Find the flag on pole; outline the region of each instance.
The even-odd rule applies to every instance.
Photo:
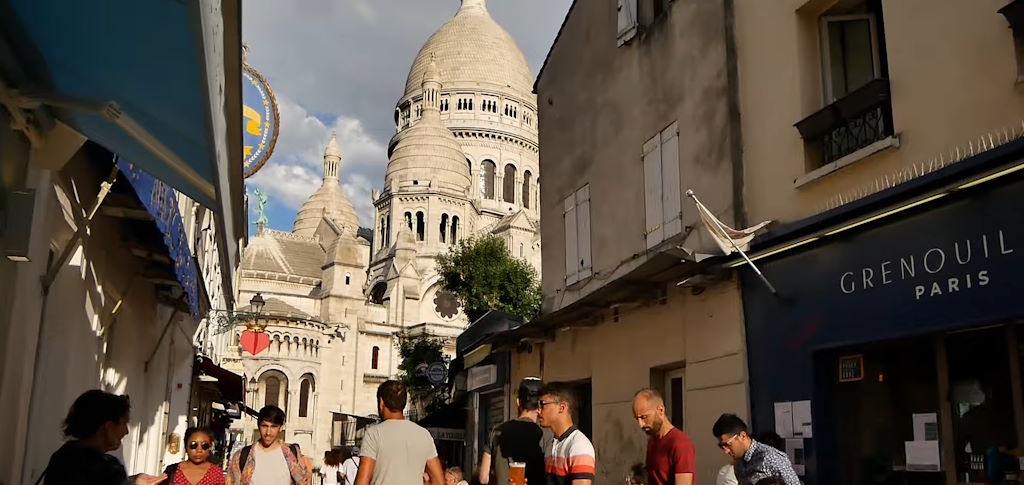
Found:
[[[733,254],[733,252],[748,251],[750,243],[755,236],[756,232],[768,225],[771,221],[762,222],[754,226],[748,228],[737,230],[726,225],[719,220],[701,203],[695,199],[696,204],[702,223],[725,255]]]

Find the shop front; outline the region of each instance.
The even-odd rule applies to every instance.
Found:
[[[1021,483],[1019,471],[1024,465],[1024,405],[1021,356],[1024,340],[1024,244],[1024,178],[1014,168],[1019,160],[984,171],[980,162],[971,178],[922,181],[933,189],[905,195],[901,210],[860,214],[811,237],[800,247],[756,262],[779,292],[774,296],[749,269],[742,271],[753,431],[774,430],[787,439],[790,454],[807,484],[892,484]]]

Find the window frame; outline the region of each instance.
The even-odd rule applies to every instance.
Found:
[[[828,105],[841,98],[834,95],[832,77],[832,62],[830,48],[829,23],[837,23],[864,20],[869,20],[869,32],[871,43],[873,79],[881,78],[881,66],[878,23],[877,17],[874,13],[870,13],[831,15],[822,15],[819,19],[819,47],[822,69],[822,96],[824,105]],[[849,91],[844,96],[849,95]]]

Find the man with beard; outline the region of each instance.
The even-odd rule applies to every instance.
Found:
[[[685,432],[675,427],[666,417],[664,400],[658,391],[649,388],[637,391],[633,403],[633,414],[639,425],[649,437],[646,459],[649,485],[695,485],[695,450],[692,442]]]
[[[355,481],[356,485],[384,485],[429,483],[433,485],[443,485],[444,481],[441,465],[433,439],[428,431],[415,423],[405,419],[404,412],[408,398],[406,387],[400,381],[388,380],[380,385],[377,392],[379,416],[384,421],[368,428],[365,432],[362,442],[358,472]]]

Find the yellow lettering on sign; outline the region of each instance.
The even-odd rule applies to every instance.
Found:
[[[246,105],[243,105],[243,117],[247,120],[245,126],[248,133],[252,135],[260,135],[261,121],[262,119],[260,113],[254,109]]]

